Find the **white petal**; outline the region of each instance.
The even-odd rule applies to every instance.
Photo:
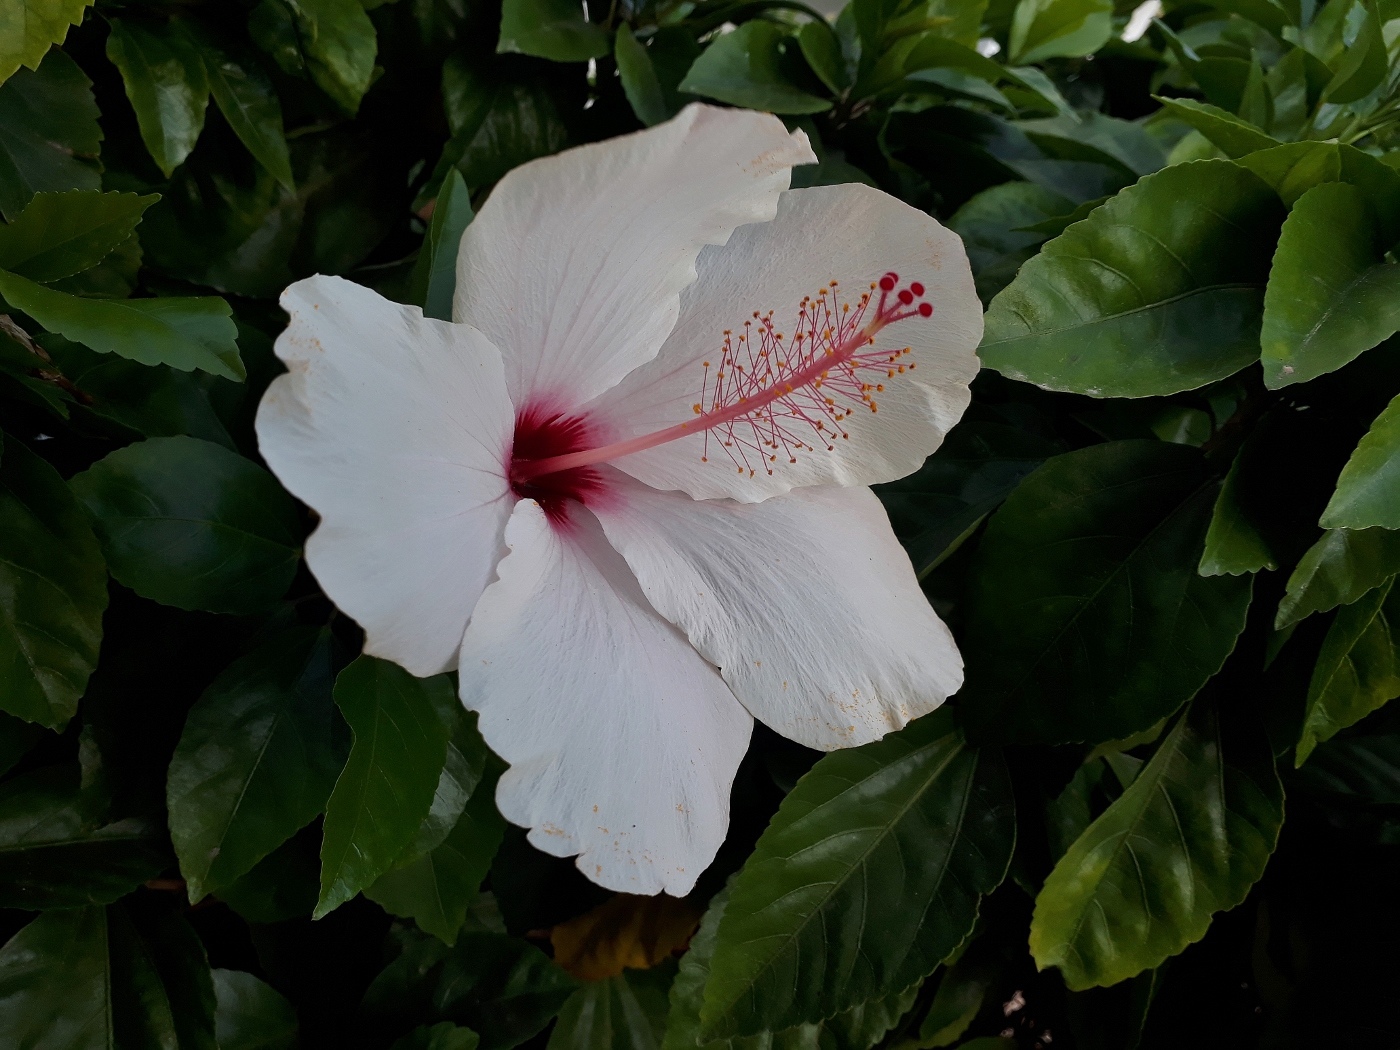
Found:
[[[501,535],[512,506],[504,471],[514,425],[498,353],[482,334],[468,327],[424,318],[417,308],[397,305],[367,289],[335,277],[315,276],[290,286],[281,299],[291,318],[275,349],[290,371],[273,382],[258,409],[259,450],[284,485],[320,515],[321,523],[307,543],[307,562],[328,596],[366,630],[365,651],[397,662],[416,675],[431,675],[454,667],[465,625],[503,550]]]
[[[729,497],[750,502],[812,484],[867,485],[898,479],[918,469],[960,417],[970,399],[968,385],[980,366],[974,352],[982,336],[982,311],[961,239],[929,216],[869,186],[841,185],[784,192],[773,222],[739,228],[724,248],[707,248],[699,257],[697,281],[683,293],[680,319],[659,354],[590,406],[590,412],[621,441],[693,419],[693,405],[702,402],[703,362],[717,363],[725,329],[741,331],[746,318],[773,310],[777,327],[791,339],[800,301],[838,279],[840,296],[853,302],[888,270],[924,285],[935,314],[929,319],[916,317],[891,325],[877,339],[877,348],[911,347],[915,370],[886,379],[877,414],[861,407],[844,424],[849,437],[829,452],[810,427],[795,424],[791,429],[816,449],[796,452],[795,464],[781,448],[747,455],[754,476],[739,471],[712,430],[705,463],[703,438],[698,433],[616,461],[616,466],[658,489],[682,489],[697,498]]]
[[[753,505],[724,500],[699,501],[619,479],[615,499],[597,511],[607,536],[631,566],[652,606],[683,629],[698,652],[718,666],[737,697],[761,722],[803,745],[828,750],[870,742],[937,707],[962,684],[962,661],[951,635],[923,597],[908,558],[896,540],[884,510],[869,488],[806,488]]]
[[[641,132],[576,148],[517,167],[500,181],[461,241],[454,317],[484,331],[503,352],[508,387],[517,406],[532,401],[564,409],[574,408],[610,387],[638,365],[653,357],[676,321],[679,291],[695,278],[695,258],[703,245],[724,243],[736,226],[772,218],[779,194],[789,185],[791,165],[816,161],[802,132],[790,134],[775,116],[695,104],[665,124]]]
[[[580,507],[565,527],[553,525],[533,500],[521,500],[505,530],[509,553],[480,601],[465,636],[460,664],[462,701],[480,714],[479,726],[488,744],[511,765],[498,786],[497,803],[506,819],[531,829],[530,842],[557,857],[578,854],[578,869],[605,888],[632,893],[685,895],[713,858],[727,831],[730,787],[748,743],[753,721],[712,667],[647,602],[625,562],[607,543],[595,518]]]

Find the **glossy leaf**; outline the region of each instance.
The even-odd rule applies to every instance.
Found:
[[[112,575],[141,596],[184,609],[246,614],[269,607],[285,593],[300,559],[300,527],[292,500],[267,470],[217,444],[188,437],[153,438],[115,451],[70,481],[74,493],[89,513]]]
[[[1252,124],[1213,104],[1186,98],[1158,98],[1166,112],[1196,129],[1230,158],[1235,158],[1280,145],[1278,141]]]
[[[448,731],[436,711],[440,704],[453,702],[453,685],[445,675],[420,680],[393,663],[363,655],[338,675],[333,697],[354,736],[351,751],[328,802],[323,835],[321,893],[313,918],[320,918],[376,881],[409,846],[420,823],[428,814],[446,758]]]
[[[1242,157],[1238,163],[1252,171],[1272,187],[1287,206],[1293,207],[1303,195],[1316,186],[1340,182],[1353,186],[1361,192],[1373,214],[1382,240],[1390,244],[1400,238],[1400,172],[1361,150],[1346,144],[1316,141],[1289,143]]]
[[[240,382],[246,375],[236,344],[237,334],[228,304],[218,297],[179,297],[121,300],[87,299],[50,289],[14,274],[0,271],[0,295],[46,328],[101,353],[113,353],[146,364],[166,364],[183,371],[198,369]]]
[[[161,830],[145,820],[131,818],[109,823],[93,813],[80,792],[76,768],[56,767],[21,776],[0,786],[0,906],[30,910],[79,907],[113,902],[160,873],[168,861]]]
[[[1326,636],[1311,679],[1301,738],[1296,749],[1296,764],[1301,766],[1318,744],[1400,695],[1400,595],[1394,595],[1393,578],[1339,611]]]
[[[1327,530],[1304,555],[1288,579],[1286,593],[1279,606],[1275,620],[1275,630],[1282,630],[1314,614],[1352,603],[1400,572],[1400,534],[1384,529],[1351,530],[1338,528]]]
[[[771,22],[754,20],[716,38],[695,62],[680,85],[679,90],[711,98],[734,105],[784,114],[805,114],[823,112],[832,107],[832,101],[817,96],[793,83],[782,68],[786,48],[799,49],[797,42]]]
[[[61,193],[38,193],[9,225],[0,227],[0,268],[41,283],[53,282],[93,267],[130,237],[145,209],[159,198],[153,195],[142,196],[132,193],[104,193],[93,191],[70,191]]]
[[[85,514],[55,470],[14,438],[6,437],[0,456],[0,711],[58,730],[72,717],[97,661],[107,597],[106,569]]]
[[[1277,388],[1305,381],[1340,367],[1400,330],[1400,266],[1386,262],[1377,224],[1360,190],[1344,183],[1327,183],[1308,190],[1294,205],[1282,228],[1266,292],[1261,339],[1266,386]]]
[[[1336,489],[1323,513],[1320,523],[1326,528],[1367,529],[1378,526],[1388,529],[1400,529],[1400,397],[1396,397],[1375,420],[1352,454],[1338,479]]]
[[[298,1022],[294,1010],[283,996],[252,974],[230,969],[213,969],[212,976],[217,1003],[215,1026],[218,1050],[295,1050],[298,1045]]]
[[[1266,740],[1256,724],[1222,726],[1223,717],[1209,701],[1197,701],[1178,723],[1134,781],[1084,833],[1057,864],[1037,897],[1029,944],[1038,967],[1057,966],[1071,990],[1112,984],[1152,968],[1203,936],[1215,913],[1238,905],[1261,875],[1276,843],[1283,816],[1283,793]]]
[[[210,89],[202,58],[176,23],[159,24],[112,18],[106,55],[121,73],[127,96],[135,111],[143,139],[152,158],[167,178],[189,156],[203,128]]]
[[[586,984],[573,993],[563,1006],[545,1050],[658,1050],[664,1032],[668,1007],[666,986],[658,982],[651,972],[633,970],[621,975]]]
[[[200,38],[200,49],[212,96],[229,125],[256,160],[283,186],[290,191],[295,189],[288,147],[284,132],[281,105],[271,82],[260,66],[246,53],[230,53],[214,45],[211,40]]]
[[[359,0],[286,0],[287,7],[291,10],[307,68],[316,84],[348,113],[355,114],[372,80],[377,47],[377,36],[373,25]]]
[[[0,82],[7,80],[21,65],[35,70],[54,44],[62,44],[70,27],[81,24],[87,8],[94,0],[15,0],[14,7],[0,26]]]
[[[1383,83],[1389,70],[1386,43],[1381,20],[1375,0],[1364,0],[1358,5],[1365,15],[1355,39],[1347,49],[1337,65],[1335,76],[1327,86],[1325,94],[1328,101],[1335,104],[1345,104],[1361,100]]]
[[[614,43],[614,55],[625,95],[637,119],[650,128],[671,116],[657,73],[647,49],[635,36],[628,26],[618,26]]]
[[[736,881],[718,936],[701,1014],[703,1039],[748,1035],[822,1020],[869,1000],[898,993],[931,972],[972,928],[981,896],[996,888],[1005,873],[1013,842],[1010,783],[999,753],[969,748],[947,713],[935,713],[878,742],[824,757],[787,796]]]
[[[12,222],[37,191],[96,190],[101,186],[100,167],[93,163],[99,152],[102,135],[90,81],[70,57],[53,48],[35,71],[21,70],[0,85],[0,214]]]
[[[474,217],[469,192],[460,172],[454,169],[449,172],[438,193],[432,216],[410,280],[410,297],[423,308],[425,316],[450,321],[456,277],[456,262],[460,241],[463,233]]]
[[[348,752],[343,726],[331,699],[330,642],[325,633],[301,627],[278,635],[228,667],[201,696],[190,712],[170,766],[167,795],[171,835],[192,902],[236,880],[280,844],[322,812]]]
[[[1111,37],[1113,6],[1109,0],[1019,0],[1012,20],[1010,38],[1010,59],[1013,65],[1025,65],[1054,57],[1073,57],[1090,54],[1104,45]]]
[[[103,908],[92,908],[49,911],[30,921],[0,949],[0,1042],[11,1047],[53,1047],[62,1050],[110,1050],[114,1044],[110,1001],[107,923]]]
[[[577,0],[504,0],[497,51],[522,53],[561,62],[583,61],[604,56],[611,50],[608,35],[604,27],[590,23],[585,17],[583,4]]]
[[[1132,440],[1103,443],[1053,458],[1023,482],[990,520],[974,560],[963,651],[969,667],[959,703],[978,734],[1022,742],[1053,743],[1117,739],[1146,728],[1188,700],[1222,665],[1243,628],[1252,586],[1249,577],[1200,577],[1197,571],[1217,489],[1199,452],[1189,447],[1161,442]]]
[[[1200,161],[1166,168],[1118,194],[1050,242],[990,304],[981,354],[984,363],[1007,375],[1048,388],[1108,397],[1163,395],[1191,389],[1232,374],[1257,359],[1259,322],[1270,253],[1283,213],[1276,197],[1262,181],[1227,161]]]

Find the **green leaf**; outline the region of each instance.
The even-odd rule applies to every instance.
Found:
[[[1400,571],[1400,534],[1379,528],[1356,530],[1338,528],[1327,530],[1304,555],[1290,576],[1275,618],[1275,630],[1281,630],[1314,614],[1352,603]]]
[[[23,927],[0,950],[0,1040],[5,1046],[62,1050],[111,1050],[113,1043],[107,925],[103,909],[96,907],[45,912]]]
[[[97,661],[107,597],[106,569],[85,514],[55,470],[18,441],[8,437],[0,457],[0,711],[58,730],[72,717]]]
[[[16,778],[0,786],[0,907],[41,910],[111,903],[160,873],[168,861],[161,831],[142,819],[130,818],[107,824],[95,818],[79,789],[77,767],[53,767]]]
[[[832,108],[833,103],[804,90],[791,81],[783,66],[788,49],[798,50],[799,44],[770,21],[752,20],[716,38],[697,59],[679,86],[680,91],[710,97],[729,104],[781,114],[805,114],[823,112]]]
[[[573,62],[599,58],[609,53],[610,45],[607,30],[602,26],[591,23],[585,18],[583,4],[578,0],[504,0],[501,11],[500,33],[496,50],[500,52],[514,52],[564,62]]]
[[[213,969],[212,976],[217,1003],[215,1026],[218,1050],[296,1050],[298,1043],[298,1022],[294,1010],[283,996],[252,974],[228,969]]]
[[[171,835],[192,903],[232,882],[323,811],[347,753],[344,728],[331,699],[330,640],[326,632],[301,627],[282,633],[227,667],[192,707],[169,768],[167,796]]]
[[[605,980],[586,983],[571,995],[562,1008],[545,1050],[658,1050],[665,1028],[668,1006],[666,985],[659,985],[654,975],[665,970],[631,971]]]
[[[103,193],[95,191],[68,191],[59,193],[44,192],[37,194],[11,223],[0,228],[0,268],[41,283],[52,282],[94,267],[130,237],[145,209],[160,198],[156,195],[142,196],[132,193]]]
[[[320,918],[375,882],[409,846],[419,825],[428,814],[445,763],[448,733],[435,708],[453,700],[453,685],[445,674],[421,680],[391,662],[363,655],[339,673],[334,690],[334,698],[353,734],[352,749],[327,804],[322,847],[321,893],[313,918]]]
[[[1030,182],[1012,181],[982,191],[960,207],[948,221],[948,227],[962,237],[975,278],[978,295],[987,303],[1011,282],[1024,263],[1037,253],[1045,235],[1026,229],[1041,221],[1073,211],[1073,203],[1060,194]]]
[[[1251,577],[1200,577],[1197,571],[1217,489],[1201,453],[1184,445],[1130,439],[1097,445],[1052,458],[1017,487],[988,524],[972,567],[963,652],[969,666],[958,704],[978,733],[1019,742],[1055,743],[1117,739],[1147,728],[1189,699],[1223,665],[1243,627],[1251,593]]]
[[[504,836],[505,822],[495,807],[495,790],[500,768],[480,780],[465,806],[442,840],[419,852],[419,843],[432,841],[427,833],[432,818],[418,829],[419,838],[393,869],[385,873],[364,893],[392,914],[411,919],[423,930],[449,945],[454,944],[472,903],[478,898],[480,888]]]
[[[1400,530],[1400,395],[1374,421],[1352,454],[1337,481],[1336,489],[1322,515],[1320,522],[1325,528],[1368,529],[1373,526]]]
[[[1107,43],[1112,34],[1113,5],[1111,0],[1019,0],[1012,21],[1010,37],[1010,60],[1013,65],[1027,65],[1054,57],[1074,57],[1091,54]]]
[[[1346,49],[1336,67],[1335,75],[1325,90],[1326,101],[1335,104],[1346,104],[1362,100],[1385,81],[1389,66],[1385,37],[1375,0],[1365,0],[1357,6],[1366,14],[1355,40]]]
[[[1376,219],[1359,189],[1337,181],[1316,186],[1299,197],[1283,225],[1266,292],[1261,339],[1265,383],[1272,390],[1311,379],[1337,369],[1400,330],[1400,266],[1385,261],[1386,246],[1379,235]]]
[[[249,923],[274,923],[296,918],[309,918],[319,897],[319,829],[305,829],[283,843],[257,863],[245,874],[219,889],[218,898]]]
[[[1340,182],[1349,184],[1361,191],[1376,218],[1382,243],[1389,245],[1400,239],[1400,174],[1377,159],[1349,145],[1319,142],[1300,142],[1287,144],[1245,156],[1238,163],[1254,172],[1274,189],[1285,204],[1291,207],[1309,190],[1323,184]]]
[[[920,579],[940,563],[967,533],[992,512],[1019,483],[1049,457],[1064,449],[1057,442],[1001,423],[968,419],[961,422],[915,475],[876,488],[897,536],[908,552]]]
[[[188,156],[202,132],[209,95],[209,85],[202,59],[176,23],[146,24],[112,17],[106,54],[122,75],[126,93],[135,111],[142,137],[152,158],[167,178]]]
[[[638,120],[648,127],[661,123],[671,115],[657,73],[647,49],[634,35],[629,27],[624,24],[618,27],[614,43],[614,55],[624,92]]]
[[[1234,158],[1280,145],[1278,141],[1251,124],[1215,105],[1191,99],[1153,96],[1167,113],[1196,129],[1229,157]]]
[[[95,163],[102,137],[90,81],[68,55],[54,48],[36,71],[20,70],[0,86],[0,214],[12,222],[37,191],[94,190],[101,186],[100,167]]]
[[[35,71],[53,44],[62,44],[70,26],[81,25],[86,9],[94,0],[15,0],[11,10],[6,12],[0,26],[0,82],[7,80],[21,65]]]
[[[219,109],[237,136],[257,161],[287,190],[294,192],[295,188],[279,99],[268,76],[249,53],[237,51],[232,54],[202,36],[200,46],[211,92]]]
[[[450,1022],[442,1022],[431,1026],[421,1026],[398,1040],[392,1045],[391,1050],[477,1050],[479,1043],[479,1036],[470,1029],[456,1025]]]
[[[943,974],[932,1002],[919,1028],[917,1043],[920,1048],[939,1048],[953,1045],[966,1031],[978,1014],[992,986],[994,976],[986,965],[964,956]]]
[[[1310,682],[1302,732],[1296,751],[1295,765],[1301,766],[1318,744],[1400,695],[1400,595],[1393,591],[1393,578],[1339,611],[1326,636]]]
[[[1211,576],[1252,574],[1264,569],[1277,569],[1277,560],[1268,543],[1251,520],[1243,504],[1241,490],[1241,470],[1246,456],[1243,449],[1232,463],[1215,502],[1198,569],[1200,576]]]
[[[70,481],[71,489],[89,513],[113,576],[141,596],[183,609],[247,614],[270,607],[287,591],[300,559],[300,523],[292,500],[268,471],[220,445],[183,436],[155,438],[118,449]]]
[[[425,316],[452,321],[452,305],[456,276],[455,271],[459,244],[464,231],[474,218],[469,192],[460,172],[454,168],[449,172],[438,193],[435,206],[410,281],[410,299],[422,306]]]
[[[1199,387],[1240,370],[1259,356],[1258,332],[1269,254],[1284,214],[1274,193],[1257,177],[1225,160],[1206,160],[1167,167],[1123,191],[1050,242],[990,304],[980,356],[985,364],[1009,376],[1044,387],[1105,397],[1165,395]]]
[[[873,1000],[824,1022],[800,1025],[780,1031],[700,1043],[701,1024],[700,1017],[704,989],[709,979],[718,930],[730,898],[731,887],[727,887],[713,898],[680,963],[678,973],[670,985],[668,1022],[660,1050],[697,1050],[701,1045],[710,1050],[868,1050],[909,1010],[916,987],[882,1000]]]
[[[1053,117],[1020,121],[1016,124],[1039,147],[1051,156],[1071,161],[1081,161],[1118,169],[1128,182],[1161,169],[1166,164],[1167,156],[1161,145],[1141,125],[1099,113],[1058,114]]]
[[[1266,738],[1256,723],[1225,727],[1214,704],[1197,700],[1178,723],[1134,781],[1084,833],[1056,865],[1036,899],[1030,934],[1031,952],[1038,967],[1058,966],[1068,987],[1075,990],[1115,983],[1154,967],[1204,935],[1215,913],[1238,905],[1261,875],[1276,842],[1283,817],[1283,794]]]
[[[286,0],[286,6],[292,12],[307,67],[315,83],[348,113],[354,115],[372,80],[378,44],[375,29],[359,0]]]
[[[127,905],[109,906],[107,913],[112,1017],[116,1047],[177,1047],[182,1050],[219,1050],[215,1041],[216,996],[204,948],[197,934],[170,902],[136,898]]]
[[[183,371],[197,369],[240,382],[246,375],[236,344],[237,333],[228,304],[218,297],[176,297],[124,300],[119,301],[86,299],[50,289],[11,273],[0,271],[0,293],[13,307],[26,313],[45,328],[102,353],[113,353],[146,364],[166,364]]]
[[[875,743],[825,756],[788,794],[736,881],[717,941],[701,1014],[703,1039],[748,1035],[822,1020],[869,1000],[899,993],[931,972],[973,928],[980,898],[1002,882],[1014,839],[1010,780],[999,753],[969,748],[947,712],[932,714]]]

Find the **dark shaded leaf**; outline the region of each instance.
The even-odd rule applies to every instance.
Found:
[[[784,70],[785,48],[799,49],[796,41],[771,22],[754,20],[716,38],[695,62],[678,89],[735,105],[782,114],[803,114],[823,112],[832,107],[832,101],[817,96],[793,83]]]
[[[610,47],[607,30],[585,19],[583,4],[577,0],[503,0],[498,51],[522,53],[561,62],[572,62],[598,58],[609,53]]]
[[[103,908],[56,910],[36,917],[0,949],[0,1042],[13,1047],[52,1047],[58,1050],[111,1050],[113,1037],[110,1001],[107,923]]]
[[[1362,530],[1330,529],[1309,548],[1290,576],[1285,596],[1281,601],[1275,619],[1275,630],[1282,630],[1313,614],[1351,603],[1400,572],[1400,534],[1386,529],[1375,528]]]
[[[41,283],[49,283],[94,267],[130,237],[145,209],[157,200],[157,195],[141,196],[131,193],[102,193],[94,191],[70,191],[59,193],[39,192],[10,224],[0,228],[0,268]]]
[[[459,244],[463,233],[474,217],[469,192],[460,172],[454,168],[448,174],[439,190],[431,219],[410,280],[410,299],[423,307],[424,315],[446,321],[452,320],[452,304],[456,278],[455,270]]]
[[[212,976],[217,1003],[215,1022],[218,1050],[296,1050],[298,1043],[298,1024],[296,1015],[290,1004],[279,993],[251,974],[230,969],[213,969]]]
[[[0,214],[12,222],[37,191],[96,190],[100,185],[100,167],[91,161],[97,157],[102,137],[90,81],[68,55],[53,48],[36,71],[21,70],[0,85]]]

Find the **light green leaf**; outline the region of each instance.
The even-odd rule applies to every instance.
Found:
[[[108,956],[108,932],[104,910],[96,907],[45,912],[23,927],[0,950],[0,1042],[9,1047],[66,1050],[111,1050],[114,1044],[111,1007],[112,990]]]
[[[585,18],[582,0],[503,0],[497,52],[516,52],[561,62],[572,62],[598,58],[608,54],[610,48],[607,30],[602,26],[591,23]]]
[[[1010,37],[1010,60],[1013,65],[1027,65],[1054,57],[1073,57],[1091,54],[1107,43],[1112,34],[1113,5],[1111,0],[1019,0],[1013,16]]]
[[[232,882],[323,811],[348,750],[344,727],[331,699],[330,642],[327,633],[300,627],[280,634],[226,668],[192,707],[169,768],[167,797],[171,835],[192,903]]]
[[[106,824],[81,794],[77,766],[50,767],[15,778],[0,786],[0,907],[36,910],[79,907],[113,902],[160,873],[168,861],[161,829],[134,817]]]
[[[827,755],[789,793],[737,879],[717,940],[701,1014],[703,1039],[750,1035],[823,1020],[872,999],[898,994],[931,972],[972,929],[981,896],[992,891],[1004,876],[1014,840],[1009,776],[998,752],[970,749],[946,712],[937,712],[875,743]]]
[[[1048,244],[990,304],[980,354],[984,363],[1008,376],[1049,388],[1110,398],[1163,395],[1196,388],[1234,373],[1259,357],[1258,329],[1271,248],[1284,213],[1274,193],[1257,177],[1226,160],[1206,160],[1172,166],[1146,177],[1097,208]]]
[[[474,218],[469,192],[461,173],[455,168],[450,170],[438,193],[432,216],[410,279],[410,299],[422,306],[425,316],[447,321],[452,320],[452,303],[455,286],[458,249],[463,232]]]
[[[51,332],[56,332],[99,353],[113,353],[146,364],[166,364],[183,371],[197,369],[241,382],[246,374],[236,344],[237,333],[228,304],[218,297],[178,297],[120,300],[87,299],[50,289],[14,274],[0,271],[0,295]]]
[[[1326,531],[1304,555],[1290,576],[1275,618],[1275,630],[1281,630],[1313,614],[1351,603],[1400,572],[1400,533],[1380,528],[1357,530],[1338,528]]]
[[[1393,591],[1393,578],[1340,610],[1326,635],[1310,682],[1301,736],[1296,751],[1295,764],[1301,767],[1316,746],[1400,695],[1400,595]]]
[[[1196,129],[1229,157],[1233,158],[1277,146],[1279,142],[1256,127],[1221,108],[1206,102],[1183,98],[1171,98],[1154,96],[1167,113]]]
[[[232,54],[214,45],[214,41],[201,37],[200,46],[211,92],[218,107],[237,136],[257,161],[287,190],[295,191],[280,102],[268,76],[249,54],[238,52]]]
[[[734,105],[781,114],[805,114],[823,112],[832,108],[831,100],[818,97],[791,82],[782,67],[787,49],[799,49],[798,42],[773,23],[761,20],[752,20],[716,38],[694,63],[678,90],[712,98]]]
[[[307,67],[315,83],[352,116],[357,112],[360,102],[371,83],[377,51],[377,36],[373,25],[359,0],[286,0],[286,5],[292,12]]]
[[[1232,463],[1215,502],[1198,569],[1200,576],[1241,575],[1255,573],[1263,569],[1277,569],[1277,561],[1268,543],[1252,522],[1242,503],[1240,488],[1240,475],[1246,452],[1242,450]]]
[[[313,918],[320,918],[375,882],[409,846],[421,821],[428,815],[446,758],[448,731],[437,713],[437,705],[453,702],[453,685],[445,675],[419,680],[391,662],[363,655],[339,673],[334,690],[335,701],[353,733],[353,747],[327,804],[322,847],[321,893]]]
[[[55,470],[13,437],[6,439],[0,461],[0,711],[55,729],[61,729],[74,713],[97,661],[107,599],[106,568],[85,514]]]
[[[218,444],[182,436],[149,439],[115,451],[70,481],[71,489],[90,514],[113,577],[144,597],[183,609],[230,613],[251,613],[271,606],[286,592],[300,559],[300,525],[294,503],[268,471]]]
[[[1197,570],[1217,488],[1202,454],[1192,447],[1149,440],[1127,440],[1099,444],[1050,459],[1015,490],[988,523],[973,563],[962,650],[967,661],[967,681],[958,697],[970,727],[984,735],[1033,743],[1096,742],[1129,736],[1173,712],[1219,670],[1243,628],[1251,594],[1251,577],[1200,577]]]
[[[81,25],[86,9],[94,0],[12,0],[0,14],[0,82],[7,80],[21,65],[35,71],[53,44],[62,44],[70,26]]]
[[[1400,396],[1396,397],[1375,420],[1352,454],[1338,479],[1336,488],[1319,521],[1326,528],[1367,529],[1376,526],[1394,530],[1400,528]]]
[[[624,92],[637,118],[648,127],[661,123],[671,115],[657,73],[647,49],[635,36],[626,24],[618,27],[614,44],[614,55]]]
[[[107,56],[121,73],[128,98],[135,111],[143,140],[153,160],[167,178],[189,156],[202,130],[209,96],[209,86],[202,59],[176,23],[144,24],[132,20],[111,18],[112,29],[107,42]]]
[[[10,223],[0,228],[0,270],[7,270],[39,283],[49,283],[94,267],[130,237],[145,209],[159,199],[157,195],[140,196],[133,193],[103,193],[95,191],[68,191],[59,193],[42,192],[34,196],[19,215]]]
[[[12,222],[36,192],[74,189],[97,190],[101,185],[100,168],[95,162],[103,138],[90,82],[72,59],[55,48],[46,56],[37,71],[21,70],[0,85],[0,213]]]
[[[1283,793],[1266,737],[1255,722],[1225,727],[1214,703],[1195,701],[1131,785],[1081,836],[1055,866],[1038,895],[1030,933],[1030,949],[1038,967],[1058,966],[1068,987],[1075,990],[1112,984],[1152,968],[1204,935],[1215,913],[1238,905],[1261,875],[1276,843],[1283,816]]]
[[[215,1027],[218,1050],[296,1050],[298,1043],[298,1024],[295,1011],[283,996],[252,974],[228,969],[213,969],[212,976],[217,1003]]]
[[[1400,266],[1385,261],[1386,246],[1378,235],[1377,222],[1361,191],[1345,182],[1319,184],[1299,197],[1283,225],[1266,290],[1261,338],[1265,383],[1271,390],[1306,381],[1343,366],[1400,329]]]

